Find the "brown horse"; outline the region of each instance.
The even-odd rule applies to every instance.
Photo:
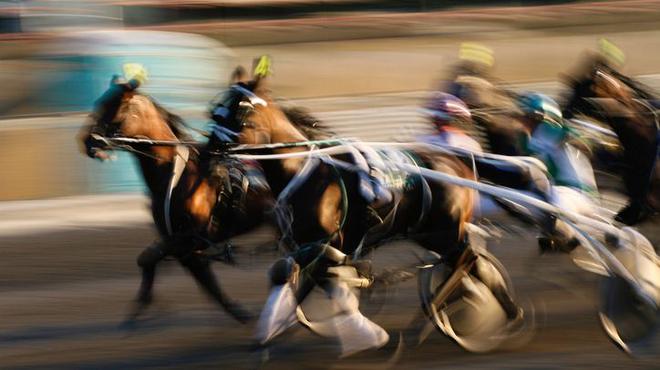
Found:
[[[457,266],[469,245],[465,224],[471,219],[474,195],[472,190],[440,182],[428,181],[420,176],[404,174],[403,185],[394,190],[393,200],[379,205],[370,204],[358,189],[363,183],[357,171],[333,164],[332,160],[355,165],[358,161],[354,154],[342,153],[325,159],[299,157],[260,161],[265,175],[278,202],[287,210],[285,220],[280,219],[280,223],[285,225],[284,235],[289,236],[288,243],[298,252],[293,254],[303,269],[313,261],[318,261],[318,252],[308,252],[318,245],[333,245],[332,263],[350,263],[349,254],[356,258],[366,250],[396,236],[407,237],[426,249],[442,255],[451,266]],[[239,141],[244,144],[261,144],[303,142],[309,140],[270,98],[264,80],[260,79],[244,86],[250,86],[253,96],[246,96],[241,122],[235,123],[234,127],[240,127]],[[466,178],[474,178],[469,168],[455,158],[428,151],[409,151],[401,154],[413,159],[420,166]],[[521,314],[500,279],[494,279],[487,283],[510,318]],[[262,147],[260,154],[289,154],[309,150],[310,146],[291,148],[270,149]],[[297,296],[299,303],[319,280],[310,279],[299,288]],[[324,267],[314,270],[313,274],[322,273]],[[322,248],[328,258],[328,248]],[[375,212],[379,213],[378,218],[371,215]],[[258,105],[249,103],[258,100]]]
[[[623,149],[623,159],[625,170],[623,177],[630,203],[615,216],[618,221],[631,225],[641,222],[652,214],[652,208],[657,206],[657,181],[658,173],[655,169],[658,152],[658,117],[652,104],[657,99],[650,91],[632,79],[621,74],[603,62],[601,58],[592,56],[584,62],[580,71],[567,79],[571,89],[563,110],[565,118],[570,118],[577,114],[582,114],[597,119],[610,126],[617,135]]]
[[[229,173],[222,173],[216,181],[209,179],[208,159],[198,154],[194,148],[181,145],[154,145],[142,143],[110,145],[106,138],[116,136],[166,141],[175,143],[188,139],[181,127],[181,119],[165,110],[148,97],[140,94],[127,84],[114,84],[97,103],[97,109],[91,116],[92,123],[83,130],[80,138],[86,153],[92,157],[105,158],[104,149],[124,149],[134,153],[151,197],[151,212],[161,240],[141,253],[137,261],[142,270],[142,283],[138,294],[136,308],[131,318],[137,317],[152,301],[152,291],[157,263],[168,256],[174,257],[186,268],[209,295],[239,321],[246,322],[252,315],[224,294],[217,282],[209,263],[209,258],[202,252],[210,246],[252,229],[264,220],[264,211],[272,204],[269,188],[250,185],[242,194],[236,194]],[[237,163],[232,167],[245,169],[245,163]],[[239,195],[241,199],[233,199]]]

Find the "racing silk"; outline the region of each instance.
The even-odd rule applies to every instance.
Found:
[[[541,122],[530,136],[526,136],[524,146],[529,154],[539,158],[546,166],[556,185],[569,187],[592,193],[596,192],[597,188],[592,167],[587,157],[577,149],[566,142],[570,132],[566,126],[560,126],[545,122]]]
[[[550,183],[547,177],[543,163],[536,159],[523,156],[503,156],[499,159],[478,155],[484,153],[478,142],[458,129],[451,127],[443,127],[438,134],[419,137],[418,141],[451,149],[457,149],[459,153],[467,154],[472,153],[476,154],[472,158],[475,174],[479,177],[483,177],[500,185],[525,191],[530,191],[530,195],[544,199],[548,198],[550,191]]]
[[[474,139],[466,134],[462,130],[450,126],[446,126],[439,129],[437,134],[422,136],[418,138],[418,141],[430,144],[444,146],[448,146],[478,153],[483,153],[482,149],[479,143]]]
[[[566,128],[544,123],[538,126],[532,135],[522,134],[520,139],[526,152],[521,154],[533,155],[550,169],[546,172],[533,165],[526,165],[518,161],[497,160],[475,157],[476,172],[479,176],[494,182],[499,185],[517,189],[530,195],[547,201],[564,209],[587,215],[595,210],[593,199],[590,195],[597,190],[592,168],[586,156],[565,142],[569,132]],[[477,142],[459,130],[452,128],[443,128],[438,134],[419,137],[419,141],[435,145],[466,150],[478,153],[482,152]],[[495,203],[488,197],[480,197],[476,214],[483,216],[489,216],[497,213],[501,205]],[[549,173],[553,179],[546,177]],[[512,155],[513,159],[520,158]]]
[[[414,157],[408,153],[395,150],[375,150],[366,145],[358,143],[354,143],[351,154],[358,169],[359,167],[358,175],[360,179],[359,191],[363,198],[371,205],[377,207],[391,202],[400,195],[412,185],[412,179],[410,175],[398,168],[395,164],[400,164],[419,165]]]

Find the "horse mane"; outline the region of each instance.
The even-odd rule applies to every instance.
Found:
[[[592,78],[593,72],[598,70],[602,70],[613,77],[617,79],[633,91],[638,98],[646,100],[654,100],[658,98],[651,88],[633,78],[627,76],[609,66],[603,59],[603,57],[597,54],[587,55],[582,63],[581,63],[579,71],[585,76],[585,80]],[[584,73],[585,70],[590,72]]]
[[[635,93],[639,98],[647,100],[657,100],[656,93],[652,92],[651,88],[633,78],[624,75],[616,71],[611,71],[612,74],[618,79],[635,92]]]
[[[329,129],[324,123],[315,117],[305,108],[294,106],[280,108],[290,122],[310,140],[323,140],[337,135]]]
[[[182,141],[188,141],[192,140],[192,138],[187,131],[186,126],[187,126],[184,120],[181,116],[175,114],[169,111],[161,105],[153,98],[149,96],[146,96],[153,105],[172,131],[177,138]]]

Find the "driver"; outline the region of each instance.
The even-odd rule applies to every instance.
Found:
[[[478,155],[474,157],[477,175],[501,185],[529,192],[535,196],[557,205],[561,205],[566,193],[590,193],[597,191],[590,164],[576,150],[566,143],[569,133],[568,129],[562,123],[562,117],[560,109],[556,102],[548,96],[537,93],[523,93],[518,104],[522,114],[521,119],[523,129],[519,133],[519,156],[533,156],[540,160],[548,169],[551,179],[539,167],[514,161],[492,160]],[[421,137],[420,141],[449,147],[470,153],[482,153],[481,147],[478,142],[464,133],[460,129],[470,122],[471,116],[466,104],[456,97],[445,93],[438,93],[423,110],[437,130],[438,134]],[[538,240],[543,250],[561,248],[572,249],[576,244],[572,232],[551,218],[542,217],[536,220],[552,238],[543,237]],[[585,198],[575,194],[572,210],[580,212],[581,202]],[[552,187],[550,183],[572,189],[560,192]]]
[[[213,215],[234,215],[228,219],[235,219],[245,215],[245,197],[250,188],[254,187],[268,189],[268,185],[264,177],[260,165],[255,161],[240,160],[230,159],[221,155],[212,155],[213,152],[221,151],[227,144],[236,142],[240,131],[241,118],[237,117],[242,98],[246,95],[250,96],[254,85],[259,79],[267,77],[271,72],[271,59],[267,56],[262,56],[254,61],[253,80],[248,80],[247,73],[240,65],[233,73],[231,79],[232,86],[222,94],[221,98],[214,102],[209,113],[211,120],[209,138],[205,148],[202,152],[202,159],[206,166],[210,183],[220,189],[218,193],[218,200],[213,211]],[[219,220],[214,217],[212,227],[220,227]]]
[[[459,60],[450,73],[449,78],[449,84],[445,90],[450,94],[455,96],[465,101],[469,94],[468,87],[461,83],[461,77],[474,77],[488,81],[492,79],[492,72],[494,64],[494,57],[492,49],[480,44],[474,43],[464,43],[460,45],[459,54]]]
[[[236,68],[231,77],[231,87],[223,93],[220,99],[212,103],[212,108],[209,113],[209,116],[212,120],[208,148],[210,150],[215,150],[219,147],[229,142],[235,142],[238,136],[240,129],[240,119],[236,117],[242,96],[246,94],[251,94],[253,88],[260,79],[266,78],[272,74],[272,62],[269,56],[264,55],[254,60],[253,77],[250,81],[245,69],[240,66]]]
[[[526,131],[521,137],[521,147],[525,152],[524,154],[536,157],[545,163],[556,185],[569,187],[592,193],[597,191],[592,169],[588,162],[581,161],[574,155],[576,150],[567,144],[570,132],[567,126],[563,124],[562,112],[556,101],[546,95],[533,92],[522,93],[519,100],[520,109],[523,113],[521,120]]]

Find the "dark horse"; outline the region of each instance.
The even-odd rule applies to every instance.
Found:
[[[394,189],[392,199],[375,206],[358,189],[365,184],[359,172],[337,163],[343,163],[355,167],[360,155],[353,152],[323,157],[298,157],[259,160],[280,208],[285,208],[284,217],[279,220],[290,247],[295,251],[294,255],[303,270],[321,256],[314,247],[319,245],[327,259],[336,264],[351,263],[351,257],[360,257],[365,250],[396,236],[403,236],[442,256],[449,266],[459,266],[470,249],[466,226],[472,215],[474,192],[469,189],[436,181],[428,181],[421,177],[393,170],[389,175],[399,175],[403,178],[398,189]],[[308,140],[299,127],[292,123],[278,106],[269,98],[264,79],[249,84],[251,91],[246,93],[242,107],[241,119],[231,123],[235,131],[240,131],[239,140],[244,145],[303,142]],[[458,159],[431,151],[416,150],[398,153],[423,167],[465,178],[473,178],[471,171]],[[482,278],[495,295],[509,318],[516,317],[522,313],[509,296],[503,278]],[[311,145],[290,148],[260,149],[260,154],[290,155],[309,150]],[[306,279],[298,289],[297,298],[300,303],[320,280]],[[312,271],[311,275],[322,275],[326,265]],[[372,216],[373,211],[379,213],[378,217]]]
[[[610,67],[597,56],[590,56],[575,75],[567,78],[571,89],[563,108],[564,118],[570,118],[577,114],[582,114],[597,119],[610,126],[616,134],[623,149],[623,159],[625,170],[623,177],[629,200],[628,205],[617,214],[616,220],[629,225],[637,224],[652,214],[654,192],[653,187],[653,176],[659,176],[655,169],[658,152],[658,119],[653,103],[658,100],[649,90],[637,82]]]
[[[98,101],[96,112],[91,115],[92,123],[83,130],[80,138],[86,152],[90,157],[104,158],[104,149],[118,148],[134,152],[151,197],[151,212],[161,240],[144,250],[136,260],[142,271],[142,280],[137,299],[137,305],[130,318],[136,318],[152,301],[152,289],[158,262],[169,256],[176,258],[192,275],[205,291],[237,320],[245,322],[251,318],[251,314],[223,293],[211,269],[209,258],[202,251],[232,236],[247,232],[260,224],[272,199],[268,188],[248,185],[237,204],[229,173],[220,174],[221,179],[213,181],[209,178],[208,161],[192,147],[179,145],[124,144],[114,147],[105,139],[115,136],[177,142],[188,138],[183,130],[181,118],[165,110],[148,97],[140,94],[129,84],[112,84],[109,91]],[[238,163],[233,168],[243,168],[244,163]]]

